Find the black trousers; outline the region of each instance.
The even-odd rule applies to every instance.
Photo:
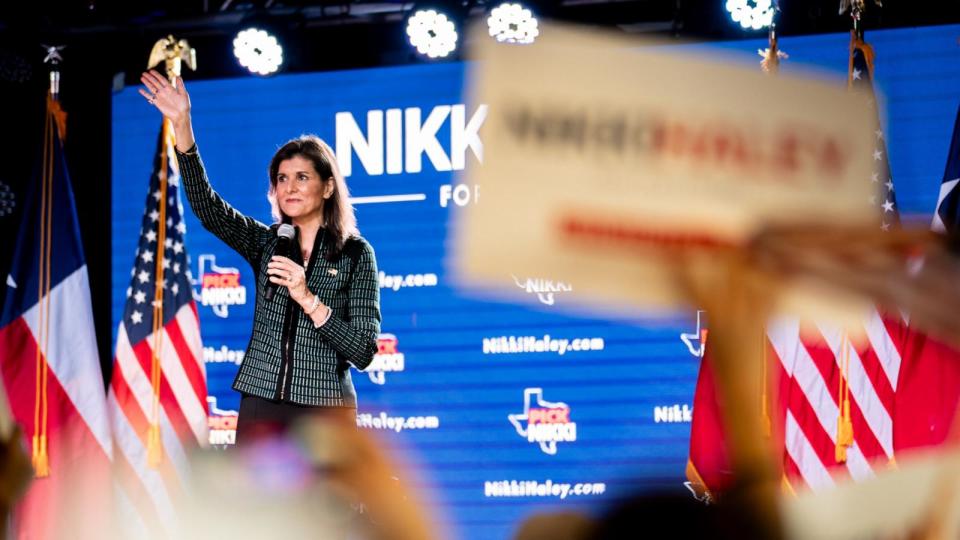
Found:
[[[276,452],[278,447],[270,444],[279,440],[284,440],[283,444],[297,445],[284,437],[300,421],[328,421],[346,425],[351,429],[356,429],[356,409],[349,407],[315,407],[271,400],[243,394],[241,400],[237,428],[235,449],[241,452],[250,450],[261,452],[261,456]],[[322,463],[312,463],[310,467],[299,470],[304,478],[312,478],[311,496],[302,502],[312,504],[323,503],[310,510],[317,519],[318,525],[322,525],[321,538],[346,540],[358,537],[353,531],[363,531],[369,526],[361,505],[343,498],[340,494],[323,489],[324,472]],[[264,478],[258,478],[256,469],[260,468],[259,474],[269,475],[271,469],[261,464],[248,473],[262,482]],[[285,455],[282,451],[272,457],[283,459]],[[268,446],[258,448],[258,442]],[[262,497],[263,493],[250,494]]]
[[[248,444],[260,438],[283,437],[297,422],[313,418],[320,420],[326,419],[345,422],[354,426],[356,422],[356,409],[349,407],[323,407],[309,406],[271,400],[249,395],[242,394],[236,432],[236,445],[240,446]]]

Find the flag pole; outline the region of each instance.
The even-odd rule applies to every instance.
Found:
[[[788,58],[788,55],[779,49],[776,25],[780,15],[779,1],[773,2],[773,17],[768,34],[768,48],[757,51],[763,59],[761,62],[761,67],[765,73],[775,74],[779,71],[780,58]]]
[[[844,464],[847,460],[847,450],[854,445],[854,432],[851,413],[851,399],[849,381],[849,348],[852,347],[848,333],[844,330],[837,356],[841,365],[837,396],[838,412],[835,447],[835,462]],[[851,39],[848,63],[848,87],[853,88],[855,78],[854,57],[855,52],[858,48],[863,55],[869,71],[873,72],[873,52],[871,47],[864,42],[863,15],[866,9],[866,0],[853,0],[848,4],[851,20]]]
[[[63,60],[60,52],[67,46],[47,45],[40,45],[46,50],[46,55],[43,61],[46,64],[50,64],[52,68],[49,75],[50,82],[49,91],[50,95],[54,101],[58,101],[59,95],[60,76],[59,65]]]
[[[65,114],[60,107],[58,99],[60,78],[59,65],[62,59],[59,53],[63,46],[44,46],[47,52],[44,63],[51,65],[50,82],[46,103],[44,144],[42,162],[41,189],[40,248],[38,252],[38,337],[35,358],[35,383],[33,435],[31,439],[31,458],[36,478],[44,478],[50,475],[48,447],[48,427],[49,405],[48,386],[49,366],[47,360],[49,345],[50,308],[52,227],[54,158],[54,144],[61,144],[65,133]],[[54,141],[54,132],[60,140]]]
[[[851,22],[851,29],[856,39],[863,41],[864,37],[864,34],[862,22],[862,15],[866,8],[864,0],[854,0],[851,4],[850,8]]]
[[[159,468],[163,460],[163,450],[160,434],[160,389],[162,377],[162,344],[164,280],[163,256],[156,259],[153,310],[153,341],[151,365],[152,398],[149,429],[147,438],[148,466],[155,469]],[[176,85],[184,62],[192,69],[196,69],[196,51],[184,40],[175,40],[171,34],[155,43],[150,55],[147,68],[150,69],[164,62],[167,77],[172,85]],[[171,122],[164,117],[162,125],[158,175],[160,196],[158,203],[159,211],[158,246],[163,246],[166,239],[167,202],[169,159],[169,153],[175,143]]]
[[[777,386],[771,386],[770,375],[768,368],[767,341],[766,332],[762,332],[759,343],[761,364],[761,392],[760,401],[762,424],[765,430],[765,435],[769,438],[773,431],[773,424],[770,413],[770,400]],[[778,0],[773,1],[773,14],[768,34],[768,48],[764,51],[760,51],[762,58],[761,67],[764,72],[770,75],[777,75],[779,71],[780,59],[788,56],[779,49],[776,26],[781,12]]]

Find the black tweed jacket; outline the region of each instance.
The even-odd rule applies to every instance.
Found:
[[[306,269],[308,288],[332,309],[332,317],[318,329],[289,296],[285,287],[279,287],[272,301],[265,301],[262,293],[268,282],[266,269],[276,243],[276,226],[267,226],[238,212],[213,190],[195,147],[186,153],[176,152],[183,189],[194,212],[204,227],[223,241],[249,262],[256,275],[256,298],[252,335],[233,387],[237,391],[258,397],[312,406],[337,406],[356,407],[356,394],[350,375],[350,364],[363,371],[370,363],[376,351],[381,319],[377,267],[373,248],[362,236],[349,239],[340,255],[331,262],[325,258],[332,244],[323,230],[319,233]],[[294,259],[299,258],[300,249],[296,249]]]

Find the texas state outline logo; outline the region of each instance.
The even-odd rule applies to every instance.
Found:
[[[546,454],[554,456],[557,452],[557,442],[575,442],[577,437],[577,424],[570,419],[570,407],[564,402],[552,402],[544,400],[542,388],[525,388],[524,393],[523,414],[509,414],[508,419],[513,425],[519,435],[531,443],[538,443],[541,451]]]

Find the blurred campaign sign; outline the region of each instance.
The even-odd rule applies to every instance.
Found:
[[[654,46],[637,49],[636,42],[553,26],[534,47],[508,47],[479,38],[469,79],[471,99],[490,107],[483,130],[484,164],[465,168],[466,182],[482,185],[482,200],[460,211],[456,228],[460,277],[483,284],[515,287],[502,262],[509,261],[511,272],[547,276],[579,284],[571,294],[656,307],[676,305],[680,299],[674,277],[677,249],[696,254],[739,245],[766,225],[802,222],[857,224],[875,218],[869,182],[875,123],[863,98],[819,80],[765,76],[756,68],[737,66]]]
[[[803,490],[794,495],[782,497],[780,503],[784,530],[787,536],[793,538],[816,538],[824,540],[841,540],[886,537],[903,537],[960,538],[960,499],[957,488],[960,477],[960,454],[953,448],[917,453],[897,461],[896,467],[887,467],[877,470],[875,474],[863,479],[844,478],[838,480],[837,485],[825,490]]]

